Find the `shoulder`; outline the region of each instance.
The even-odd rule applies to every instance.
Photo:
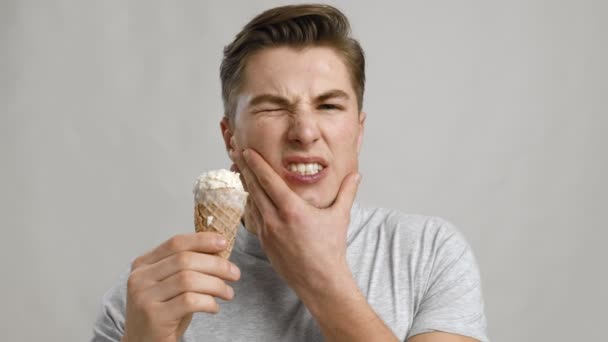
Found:
[[[357,206],[358,215],[352,215],[356,220],[348,241],[353,248],[366,254],[380,254],[392,260],[393,265],[408,260],[407,272],[415,272],[415,276],[420,280],[424,279],[427,284],[435,277],[441,277],[449,269],[459,273],[463,271],[468,272],[470,277],[478,281],[477,265],[471,248],[462,232],[452,223],[448,220],[440,217],[414,214],[407,214],[396,210],[384,208],[373,208]]]
[[[103,304],[117,308],[124,308],[126,304],[126,300],[127,282],[131,271],[130,266],[128,269],[123,271],[113,285],[104,295],[102,301]]]
[[[430,246],[436,248],[444,247],[455,248],[464,248],[468,247],[466,240],[459,228],[450,221],[441,217],[416,214],[409,214],[393,209],[378,207],[367,207],[357,204],[353,209],[353,234],[359,233],[392,236],[410,244]]]
[[[408,214],[395,210],[383,208],[368,208],[358,207],[359,214],[354,216],[358,219],[358,238],[354,243],[368,255],[382,255],[391,273],[395,274],[409,285],[413,300],[411,314],[414,318],[408,335],[412,336],[426,332],[439,331],[473,337],[481,341],[486,341],[486,323],[479,270],[472,250],[461,231],[450,221],[440,217]]]
[[[96,321],[94,327],[94,336],[93,341],[103,341],[114,340],[118,341],[124,332],[124,328],[126,305],[126,291],[128,278],[130,274],[130,266],[129,269],[123,272],[111,288],[106,292],[102,298]]]

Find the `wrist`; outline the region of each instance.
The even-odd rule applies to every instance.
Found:
[[[308,309],[319,326],[326,341],[397,341],[396,337],[378,316],[358,287],[352,276],[345,278],[332,284],[322,292],[303,292],[300,298]]]
[[[298,296],[309,310],[313,316],[318,317],[325,315],[329,315],[333,312],[338,313],[337,311],[351,306],[351,304],[358,303],[361,299],[366,302],[349,270],[346,272],[336,272],[312,284],[316,284],[305,288],[294,289]]]

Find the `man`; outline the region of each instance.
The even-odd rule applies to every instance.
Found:
[[[441,219],[402,214],[391,210],[365,208],[353,203],[359,182],[358,159],[366,114],[361,110],[364,88],[364,56],[359,44],[350,37],[348,21],[341,12],[330,6],[305,5],[280,7],[264,12],[247,24],[225,50],[221,70],[225,115],[221,122],[221,130],[234,170],[239,170],[250,197],[230,262],[213,255],[225,247],[225,241],[210,232],[176,236],[133,261],[130,274],[106,295],[102,312],[95,327],[94,341],[363,341],[449,342],[487,341],[478,270],[471,249],[453,226]]]

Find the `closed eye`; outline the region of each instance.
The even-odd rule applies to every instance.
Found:
[[[321,110],[335,110],[342,109],[341,107],[333,104],[322,104],[317,107]]]
[[[271,112],[276,112],[284,110],[283,108],[262,108],[264,109],[257,110],[256,113]]]

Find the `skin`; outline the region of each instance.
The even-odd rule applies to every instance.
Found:
[[[237,109],[233,120],[223,119],[221,123],[222,134],[234,169],[240,171],[246,188],[250,194],[244,218],[247,229],[257,235],[274,269],[295,292],[313,315],[327,341],[398,341],[393,333],[376,314],[359,290],[346,261],[346,236],[352,204],[361,178],[358,172],[358,157],[361,145],[366,114],[359,110],[348,72],[342,60],[330,48],[314,47],[298,50],[286,47],[264,49],[249,59],[245,70],[245,79],[237,98]],[[233,299],[234,293],[226,281],[237,281],[241,273],[235,265],[214,255],[225,247],[219,244],[222,238],[209,232],[175,236],[134,261],[127,287],[127,312],[124,341],[178,341],[188,326],[194,312],[218,313],[219,308],[214,298]],[[316,177],[296,177],[287,169],[287,161],[303,160],[314,158],[326,168]],[[409,342],[470,342],[475,340],[461,336],[436,332],[418,335]]]
[[[231,300],[234,296],[234,290],[224,281],[237,281],[240,277],[240,272],[237,266],[213,254],[225,249],[227,243],[220,235],[212,233],[192,233],[194,234],[176,235],[149,252],[135,259],[127,284],[127,296],[125,332],[121,341],[137,342],[142,341],[176,342],[190,324],[194,312],[218,313],[219,308],[215,297]]]
[[[392,332],[376,314],[359,290],[346,261],[346,236],[352,204],[361,178],[358,172],[358,157],[361,146],[366,113],[360,112],[346,66],[331,48],[315,47],[297,50],[289,47],[265,49],[249,60],[245,72],[246,77],[239,96],[234,121],[223,120],[221,126],[227,150],[236,167],[240,171],[251,198],[245,217],[245,224],[249,230],[256,233],[273,267],[296,293],[313,315],[327,341],[398,341]],[[326,166],[323,177],[311,184],[290,178],[284,160],[294,154],[309,157],[321,157]],[[437,332],[418,335],[408,340],[412,342],[468,342],[476,340],[461,336]],[[329,93],[346,95],[329,97],[322,96]]]
[[[359,113],[355,94],[345,64],[328,48],[316,48],[300,50],[284,47],[264,50],[250,57],[245,70],[245,80],[238,97],[234,122],[222,121],[222,131],[229,150],[235,146],[230,146],[230,138],[234,137],[236,142],[244,148],[250,148],[260,153],[269,165],[285,180],[288,171],[283,164],[285,158],[302,156],[322,158],[328,167],[327,175],[313,185],[288,181],[288,186],[303,199],[315,207],[322,208],[328,207],[335,200],[339,187],[347,174],[356,172],[358,168],[358,156],[362,141],[365,113]],[[265,96],[267,100],[257,101]]]

